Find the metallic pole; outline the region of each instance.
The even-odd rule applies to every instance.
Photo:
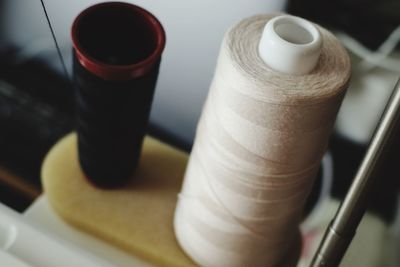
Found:
[[[369,147],[359,168],[351,186],[348,192],[340,206],[334,218],[330,224],[311,263],[310,267],[338,267],[348,247],[365,212],[367,204],[369,190],[374,180],[377,178],[379,166],[383,162],[389,148],[399,130],[400,110],[400,78],[396,85],[382,117],[380,123],[375,132]]]

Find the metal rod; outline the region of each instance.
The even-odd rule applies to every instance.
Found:
[[[56,37],[54,29],[51,23],[50,19],[44,0],[40,0],[44,14],[50,30],[51,35],[53,39],[56,49],[57,52],[64,72],[65,77],[70,83],[70,78],[68,72],[66,64],[62,55],[62,53],[58,42]]]
[[[398,131],[400,115],[400,79],[399,79],[389,100],[378,127],[376,129],[373,138],[348,192],[340,206],[334,218],[328,227],[317,251],[309,267],[335,267],[339,265],[348,247],[365,212],[367,204],[368,196],[372,184],[378,175],[379,167],[382,163],[386,154]]]

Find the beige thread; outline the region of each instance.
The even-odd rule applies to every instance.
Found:
[[[177,237],[186,253],[202,266],[235,267],[249,266],[256,267],[275,267],[278,262],[282,262],[289,247],[293,247],[298,234],[298,226],[304,204],[310,191],[321,160],[327,146],[328,139],[350,77],[350,63],[347,53],[334,36],[323,28],[318,27],[323,39],[322,51],[317,67],[309,74],[297,76],[280,73],[269,68],[259,57],[257,48],[264,24],[275,15],[259,15],[244,20],[228,31],[223,41],[213,81],[198,125],[195,143],[187,169],[175,216],[175,222],[185,221],[185,227],[180,228],[180,223],[174,224]],[[231,255],[235,260],[227,259],[226,255]],[[206,247],[209,242],[210,252]]]

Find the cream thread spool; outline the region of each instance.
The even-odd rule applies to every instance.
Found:
[[[246,19],[228,31],[223,41],[213,82],[198,126],[196,138],[175,213],[174,227],[178,241],[186,253],[199,265],[209,267],[264,266],[294,266],[300,246],[298,228],[304,203],[310,191],[323,154],[327,146],[327,141],[348,82],[350,73],[350,63],[345,50],[331,34],[322,28],[300,18],[291,16],[261,15]]]

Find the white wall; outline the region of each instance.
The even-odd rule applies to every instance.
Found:
[[[274,11],[282,10],[285,2],[280,0],[176,0],[138,0],[136,1],[126,1],[142,6],[156,15],[164,25],[167,35],[167,45],[163,57],[160,74],[151,116],[151,121],[175,134],[186,141],[191,141],[194,135],[197,121],[211,81],[221,40],[226,29],[246,16]],[[50,35],[43,26],[45,22],[39,0],[9,0],[6,8],[7,20],[10,27],[9,36],[19,45],[25,45],[36,40],[36,48],[44,43],[51,49],[54,56],[54,45],[49,41]],[[54,29],[63,51],[65,58],[69,59],[71,50],[69,34],[69,28],[75,16],[86,7],[100,1],[88,0],[71,1],[59,0],[45,0]],[[70,64],[70,60],[66,61]]]

